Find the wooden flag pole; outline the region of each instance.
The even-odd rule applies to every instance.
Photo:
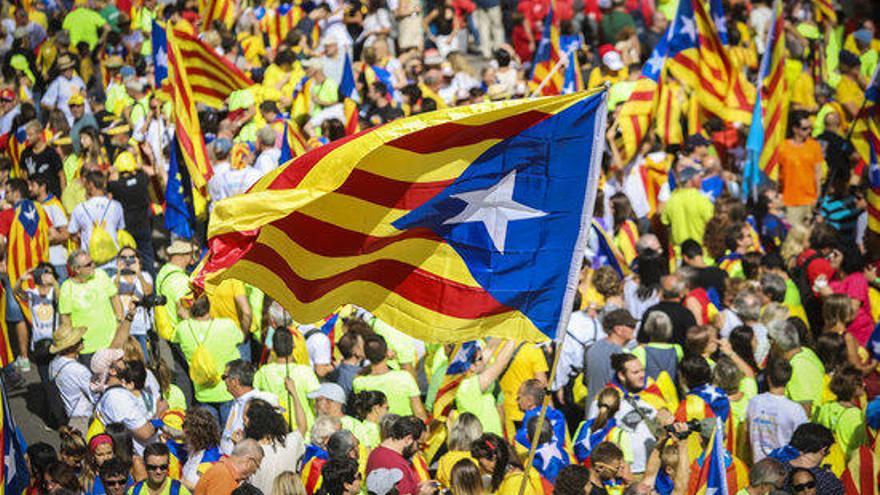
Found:
[[[564,63],[568,62],[568,56],[578,47],[574,46],[563,53],[558,62],[552,67],[550,72],[545,77],[534,91],[530,94],[529,98],[533,98],[539,95],[543,88],[562,66]]]
[[[568,332],[564,332],[555,352],[552,366],[548,382],[545,389],[545,393],[537,424],[533,435],[531,439],[527,461],[524,467],[523,479],[520,485],[518,495],[524,495],[526,487],[529,481],[529,475],[536,451],[538,441],[539,441],[543,424],[546,419],[546,414],[549,403],[552,396],[551,389],[555,381],[560,356]]]

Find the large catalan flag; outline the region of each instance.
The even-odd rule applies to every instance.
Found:
[[[701,107],[725,120],[747,124],[751,121],[754,99],[754,88],[745,79],[744,75],[736,70],[721,39],[715,20],[711,17],[702,0],[683,0],[679,3],[676,15],[667,31],[673,34],[669,40],[669,70],[677,79],[696,92]],[[721,5],[714,7],[716,17],[724,14],[719,12]]]
[[[29,484],[29,473],[25,457],[26,444],[23,437],[14,420],[6,391],[6,384],[0,376],[0,423],[2,427],[0,431],[0,456],[3,460],[2,471],[2,485],[0,485],[0,495],[20,495]]]
[[[785,75],[785,46],[784,19],[781,0],[775,0],[774,11],[769,30],[767,44],[768,49],[764,53],[758,75],[758,90],[747,142],[748,157],[744,170],[743,186],[747,194],[757,193],[757,188],[764,179],[776,180],[778,173],[778,149],[785,138],[789,98]]]
[[[175,121],[175,134],[184,162],[189,174],[194,194],[202,197],[194,197],[194,207],[196,215],[200,216],[204,211],[207,194],[207,184],[212,175],[212,171],[198,117],[193,91],[187,76],[187,70],[180,47],[177,41],[177,30],[167,30],[167,36],[169,77],[171,81],[171,90]]]
[[[840,477],[844,487],[844,492],[848,494],[871,495],[878,495],[880,492],[880,460],[869,445],[863,445],[853,454],[848,463],[846,469]]]
[[[585,249],[604,141],[605,92],[491,103],[447,109],[406,118],[324,145],[269,173],[246,194],[216,203],[209,228],[210,251],[202,282],[217,283],[229,277],[249,282],[283,304],[297,321],[316,321],[347,302],[362,307],[392,326],[429,342],[461,342],[490,335],[533,340],[553,339],[570,310]]]
[[[185,68],[189,84],[195,101],[214,108],[223,108],[226,99],[235,91],[246,89],[254,84],[249,77],[226,59],[220,56],[209,46],[192,34],[180,29],[174,28],[173,40],[179,49],[182,63]],[[161,86],[168,74],[168,48],[167,43],[154,48],[154,64],[156,68],[156,81]],[[153,32],[157,40],[170,39],[164,29],[154,21]]]
[[[529,84],[532,91],[538,91],[540,95],[548,96],[561,94],[565,85],[565,74],[557,66],[564,56],[560,43],[559,22],[555,16],[555,1],[551,0],[551,7],[543,22],[544,26],[542,36],[533,58],[533,67],[531,80]]]

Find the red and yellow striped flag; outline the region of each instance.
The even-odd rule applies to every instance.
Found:
[[[759,161],[759,168],[770,179],[775,181],[778,174],[778,148],[784,142],[788,118],[789,94],[785,74],[785,58],[786,52],[785,43],[784,20],[781,0],[776,0],[774,7],[774,21],[770,28],[768,52],[765,54],[759,76],[765,76],[761,82],[761,99],[763,106],[763,136],[764,140]]]
[[[10,282],[13,286],[22,275],[42,262],[47,262],[49,258],[49,238],[48,233],[49,221],[42,206],[30,200],[22,200],[15,207],[14,219],[11,225],[7,247],[7,270]]]
[[[863,445],[852,457],[841,477],[845,493],[849,494],[870,495],[878,495],[880,492],[880,460],[868,445]]]
[[[827,23],[833,26],[837,24],[837,18],[835,4],[834,0],[813,0],[814,14],[817,24]]]
[[[177,30],[171,29],[167,33],[169,78],[171,82],[171,90],[175,121],[175,134],[178,141],[183,158],[192,182],[194,210],[197,216],[204,212],[207,195],[207,184],[212,175],[212,171],[198,117],[193,93],[184,59],[177,40]]]
[[[235,3],[231,0],[199,0],[199,11],[202,17],[202,30],[207,31],[213,29],[211,26],[215,20],[219,20],[225,25],[227,29],[231,29],[236,20]]]
[[[344,115],[345,119],[344,122],[346,135],[356,134],[359,130],[359,115],[357,102],[350,98],[345,98],[343,103]]]
[[[298,5],[292,5],[288,3],[283,3],[278,8],[272,9],[267,9],[266,13],[259,23],[260,29],[268,38],[271,49],[276,50],[285,39],[290,30],[297,26],[304,15],[303,9]]]
[[[321,146],[264,176],[248,193],[215,204],[209,229],[210,252],[199,283],[216,284],[229,277],[251,282],[284,305],[297,321],[317,321],[346,303],[360,306],[384,321],[420,339],[439,342],[460,342],[490,336],[537,341],[555,334],[560,323],[556,318],[563,304],[576,253],[568,252],[581,237],[564,228],[583,227],[584,190],[573,193],[571,187],[596,188],[605,112],[605,92],[481,104],[441,110],[394,121]],[[501,229],[491,228],[465,214],[465,206],[482,194],[506,194],[515,188],[524,192],[502,203],[517,205]],[[515,277],[532,297],[511,299]],[[487,263],[517,263],[502,270],[484,268]],[[564,218],[570,218],[571,224],[554,223],[553,229],[540,222]],[[468,251],[458,251],[468,232]],[[583,167],[570,167],[571,160],[583,160]],[[536,296],[554,290],[557,298]],[[541,267],[540,275],[529,271]]]
[[[660,88],[657,109],[655,132],[665,146],[680,144],[683,142],[683,132],[681,123],[683,106],[683,102],[686,96],[681,85],[670,78],[665,78]]]
[[[637,154],[638,148],[646,135],[647,135],[656,104],[658,92],[658,83],[648,77],[642,77],[636,81],[636,85],[628,100],[622,106],[618,118],[618,122],[623,141],[623,160],[626,164]]]
[[[559,21],[555,15],[555,0],[551,0],[551,7],[544,20],[544,30],[533,60],[533,69],[531,81],[529,82],[530,90],[545,96],[557,95],[562,93],[565,82],[565,72],[558,66],[564,55],[560,44]]]
[[[194,101],[215,108],[223,108],[225,101],[232,92],[250,87],[254,84],[249,77],[227,60],[219,55],[209,46],[195,36],[180,29],[173,28],[173,36],[169,35],[168,40],[169,46],[173,39],[176,44],[186,71],[188,83],[191,89]]]

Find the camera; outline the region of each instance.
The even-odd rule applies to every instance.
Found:
[[[141,299],[136,301],[135,304],[138,306],[143,307],[148,309],[157,306],[161,306],[167,304],[167,299],[164,295],[151,294],[145,296]]]
[[[675,436],[677,439],[682,440],[686,439],[690,434],[694,433],[698,433],[702,431],[703,427],[702,422],[699,420],[694,419],[687,422],[686,424],[687,428],[682,431],[676,431],[674,427],[676,425],[667,425],[665,428],[668,433]]]

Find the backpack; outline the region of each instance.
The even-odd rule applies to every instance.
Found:
[[[47,426],[56,430],[69,423],[69,418],[59,389],[56,383],[58,377],[66,366],[72,363],[72,361],[68,361],[50,378],[44,386],[44,392],[46,395]]]
[[[208,388],[216,386],[221,380],[221,374],[218,370],[216,362],[211,353],[204,344],[204,342],[210,332],[214,320],[212,320],[201,341],[197,338],[189,325],[187,327],[196,343],[196,348],[191,357],[189,364],[189,373],[190,377],[194,383],[203,387]]]
[[[89,218],[93,228],[89,238],[88,247],[89,254],[98,266],[108,262],[114,258],[118,252],[120,247],[136,247],[132,235],[122,229],[117,231],[117,237],[118,241],[114,239],[108,231],[105,218],[112,203],[109,199],[99,220],[95,221],[88,212],[88,210],[83,204],[83,210]]]
[[[86,441],[88,442],[94,437],[100,434],[105,433],[105,429],[107,421],[100,415],[99,410],[103,400],[104,400],[110,390],[118,388],[122,388],[122,385],[114,385],[104,390],[101,396],[96,403],[94,408],[93,415],[88,427],[86,434]]]
[[[812,289],[808,274],[808,268],[813,261],[823,256],[817,252],[810,256],[801,264],[796,264],[791,270],[790,276],[792,280],[796,285],[801,298],[801,302],[809,321],[810,328],[817,329],[822,328],[821,307],[821,302],[820,298],[816,297]]]

